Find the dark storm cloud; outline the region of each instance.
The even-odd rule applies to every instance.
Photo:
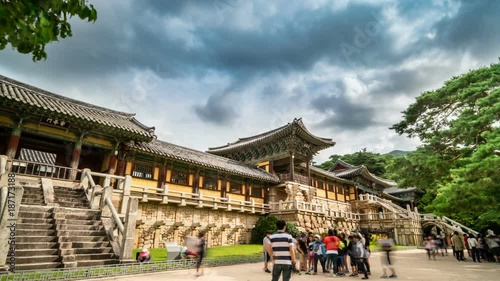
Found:
[[[335,95],[329,94],[331,95],[322,95],[312,100],[311,107],[324,117],[322,121],[315,125],[315,127],[330,128],[345,130],[361,130],[376,124],[374,120],[376,113],[375,109],[363,105],[357,102],[351,101],[344,96]]]
[[[238,115],[235,109],[235,105],[231,105],[227,98],[227,94],[222,94],[220,95],[213,95],[208,98],[207,102],[203,105],[198,105],[194,106],[194,110],[196,114],[202,121],[216,125],[222,126],[223,125],[228,125],[237,119]]]

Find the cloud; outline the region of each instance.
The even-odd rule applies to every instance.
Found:
[[[230,103],[227,94],[221,94],[219,95],[211,95],[203,106],[198,105],[194,106],[195,113],[201,120],[209,123],[221,126],[224,125],[229,125],[235,121],[239,117],[235,109],[235,106]]]

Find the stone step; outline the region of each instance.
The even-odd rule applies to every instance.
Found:
[[[90,224],[85,225],[71,224],[60,224],[58,225],[62,227],[60,228],[69,231],[100,231],[104,230],[104,226],[102,224],[88,225]]]
[[[73,242],[72,245],[74,249],[79,249],[96,248],[100,248],[109,247],[110,245],[109,241],[107,240],[103,241],[101,241],[93,242],[89,241],[85,242],[80,241],[76,242]]]
[[[71,220],[67,220],[66,223],[68,225],[90,225],[88,226],[92,225],[95,226],[102,225],[102,223],[100,219],[90,220],[85,220],[69,219]]]
[[[36,200],[26,199],[28,200],[22,199],[21,202],[21,204],[28,205],[45,205],[45,202],[42,200]]]
[[[21,224],[52,224],[54,223],[54,219],[52,218],[43,218],[45,219],[37,218],[23,218],[19,217],[18,220],[18,225]]]
[[[18,217],[21,218],[36,218],[47,219],[52,218],[52,213],[50,212],[31,212],[21,211],[18,213]]]
[[[75,254],[94,254],[109,253],[113,253],[113,251],[112,247],[99,247],[97,248],[74,248],[75,250]]]
[[[58,233],[59,236],[87,236],[91,237],[100,236],[107,236],[106,231],[102,230],[101,231],[85,230],[60,230]]]
[[[54,225],[50,223],[17,223],[16,226],[16,230],[34,230],[34,229],[39,230],[46,229],[44,230],[55,229]]]
[[[29,229],[16,229],[16,234],[18,237],[22,237],[41,236],[55,236],[56,234],[55,229],[35,229],[37,230]]]
[[[97,266],[102,265],[117,264],[119,261],[116,259],[110,259],[108,260],[78,260],[77,265],[79,267]]]
[[[47,256],[58,255],[59,251],[57,248],[55,249],[16,249],[16,257],[33,256]]]
[[[57,255],[43,255],[38,256],[20,256],[16,257],[16,267],[17,265],[18,264],[32,264],[43,263],[54,262],[58,262],[62,259]]]
[[[31,249],[58,249],[58,243],[56,242],[21,242],[16,240],[16,249],[18,250]]]
[[[100,220],[100,216],[98,215],[93,215],[75,214],[66,214],[65,218],[68,220],[88,220],[92,221],[93,220]]]
[[[91,254],[79,254],[75,255],[75,259],[78,261],[87,260],[110,260],[116,258],[115,254],[113,253],[95,253]]]
[[[42,199],[44,198],[43,193],[39,194],[27,193],[29,194],[24,193],[26,194],[23,194],[23,199]]]
[[[91,208],[89,206],[89,204],[83,203],[79,204],[71,203],[64,203],[58,202],[59,206],[63,207],[72,208],[87,209]]]
[[[56,197],[56,200],[61,203],[72,203],[87,202],[87,200],[86,198],[76,197]]]
[[[58,242],[57,238],[54,236],[17,236],[16,239],[16,246],[18,242],[25,242],[29,243],[40,242]]]
[[[61,241],[68,242],[107,242],[108,240],[107,236],[71,236],[69,237],[60,237]]]
[[[63,267],[62,263],[58,262],[43,262],[45,263],[27,264],[16,264],[15,269],[16,271],[31,270],[40,269],[44,269],[59,268]]]

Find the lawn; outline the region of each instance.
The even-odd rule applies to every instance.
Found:
[[[233,246],[218,246],[209,248],[206,256],[209,258],[225,257],[244,256],[258,256],[262,254],[263,245],[237,245]],[[167,256],[167,252],[165,248],[157,248],[153,249],[149,249],[152,257],[152,261],[165,261]],[[134,249],[133,252],[132,257],[135,258],[136,253],[143,249]]]

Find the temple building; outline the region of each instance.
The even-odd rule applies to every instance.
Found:
[[[170,241],[182,244],[184,237],[197,234],[200,230],[207,231],[209,246],[248,243],[251,230],[260,216],[271,214],[295,223],[301,231],[325,233],[329,227],[348,232],[359,230],[384,233],[396,239],[399,244],[416,245],[420,243],[420,217],[414,209],[400,207],[405,199],[384,191],[397,187],[396,182],[375,176],[363,166],[354,166],[339,160],[328,172],[312,166],[312,159],[319,151],[336,145],[331,138],[318,137],[309,131],[300,117],[276,129],[253,136],[242,138],[226,145],[210,148],[205,152],[188,148],[157,139],[154,127],[147,126],[138,121],[133,114],[116,111],[68,98],[5,77],[0,75],[0,156],[0,173],[9,171],[16,174],[18,184],[26,187],[22,207],[30,209],[33,203],[47,212],[61,212],[59,216],[76,211],[76,207],[67,204],[78,200],[64,200],[60,198],[82,191],[83,200],[78,207],[98,212],[108,233],[118,232],[125,237],[121,246],[117,237],[109,237],[114,250],[123,258],[130,247],[164,247],[164,242]],[[82,261],[62,258],[61,262],[67,266],[90,265]],[[43,195],[26,197],[30,193]]]

